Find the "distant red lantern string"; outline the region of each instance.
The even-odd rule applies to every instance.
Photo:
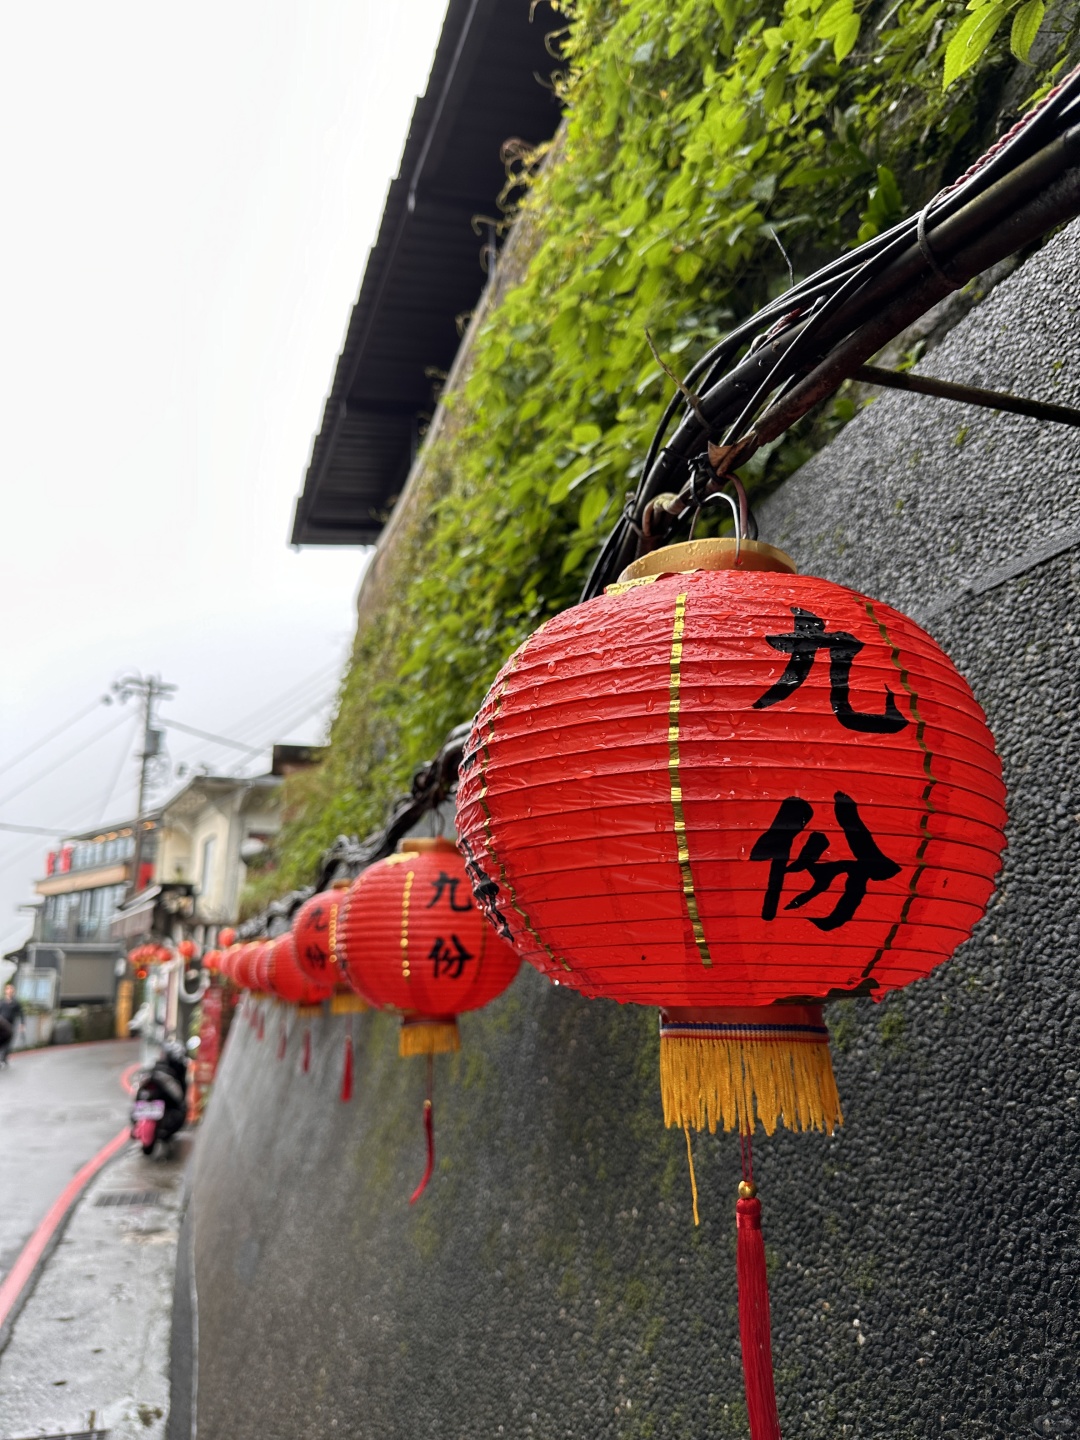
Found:
[[[831,1130],[842,1121],[820,1002],[841,995],[883,995],[928,973],[967,937],[990,897],[1003,843],[1003,785],[992,737],[968,686],[933,640],[893,608],[821,579],[798,575],[784,553],[756,542],[700,541],[647,554],[602,596],[551,619],[504,665],[479,713],[462,760],[457,823],[477,896],[500,933],[547,976],[584,994],[661,1007],[661,1094],[666,1125],[689,1129],[735,1129],[747,1138],[737,1220],[745,1372],[753,1440],[779,1435],[768,1352],[764,1257],[748,1141],[754,1126]]]

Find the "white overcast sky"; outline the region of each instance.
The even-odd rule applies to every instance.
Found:
[[[17,756],[89,705],[128,669],[157,673],[180,687],[162,714],[252,744],[320,739],[352,632],[354,596],[366,552],[357,548],[288,548],[292,509],[390,178],[396,171],[414,101],[425,86],[446,0],[195,0],[184,5],[46,0],[0,8],[0,166],[4,219],[0,232],[0,526],[3,641],[0,683],[0,821],[74,830],[131,815],[136,775],[134,714],[102,706],[18,764]],[[22,940],[30,927],[17,910],[42,872],[49,838],[0,832],[0,951]],[[170,758],[228,770],[243,754],[171,733]]]

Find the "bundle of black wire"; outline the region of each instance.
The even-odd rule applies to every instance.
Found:
[[[667,407],[649,448],[638,487],[597,558],[581,599],[599,594],[636,555],[666,541],[682,517],[697,509],[706,493],[718,493],[759,446],[777,437],[833,391],[888,342],[952,290],[1080,213],[1080,66],[966,172],[932,199],[924,210],[822,268],[740,324],[696,363]],[[681,420],[665,445],[665,435],[681,411]],[[651,503],[666,496],[660,510]]]

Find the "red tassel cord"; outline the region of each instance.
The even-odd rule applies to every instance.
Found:
[[[260,1006],[258,1012],[257,1033],[257,1037],[260,1042],[264,1039],[265,1033],[265,1016],[264,1007]]]
[[[433,1068],[434,1056],[429,1054],[428,1061],[427,1097],[425,1098],[423,1111],[427,1150],[426,1166],[421,1181],[411,1196],[409,1202],[412,1206],[418,1201],[425,1191],[433,1173],[435,1155],[433,1121]]]
[[[737,1263],[739,1320],[746,1400],[751,1440],[782,1440],[776,1404],[771,1348],[771,1326],[765,1255],[761,1224],[761,1208],[753,1178],[750,1136],[741,1136],[743,1159],[743,1175],[736,1207],[737,1223]]]
[[[354,1063],[351,1017],[345,1040],[343,1069],[340,1096],[341,1102],[346,1103],[352,1099],[353,1091]]]
[[[311,1040],[309,1028],[305,1027],[303,1035],[301,1058],[301,1072],[305,1074],[309,1073],[311,1058]]]
[[[283,1015],[281,1022],[277,1054],[277,1060],[280,1062],[285,1058],[287,1046],[287,1022]]]

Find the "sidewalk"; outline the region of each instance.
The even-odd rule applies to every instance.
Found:
[[[193,1138],[183,1132],[169,1161],[148,1160],[134,1144],[121,1151],[89,1184],[22,1309],[0,1359],[0,1437],[4,1440],[96,1433],[118,1440],[164,1440],[168,1413],[170,1330],[183,1172]]]

